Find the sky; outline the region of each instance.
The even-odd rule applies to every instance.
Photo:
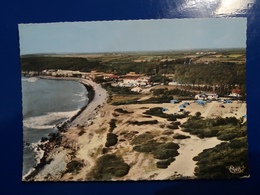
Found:
[[[104,21],[82,22],[41,23],[37,24],[19,24],[20,55],[30,54],[51,53],[91,53],[114,52],[152,51],[176,50],[197,49],[226,48],[246,48],[246,18],[201,18],[199,19],[171,19],[147,20]]]

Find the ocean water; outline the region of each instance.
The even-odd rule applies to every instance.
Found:
[[[23,117],[23,141],[24,145],[23,150],[23,175],[25,175],[35,166],[36,162],[37,154],[34,150],[33,146],[37,144],[41,139],[43,137],[47,137],[49,133],[57,131],[56,127],[54,126],[66,120],[67,120],[73,116],[84,106],[88,103],[87,92],[86,88],[81,84],[75,81],[59,80],[40,79],[34,78],[28,78],[22,77]]]

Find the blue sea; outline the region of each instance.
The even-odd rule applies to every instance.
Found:
[[[59,124],[75,115],[78,111],[88,103],[87,92],[86,88],[81,84],[75,81],[63,80],[40,79],[36,78],[30,78],[22,77],[23,117],[23,141],[24,145],[23,150],[23,175],[26,175],[36,164],[36,160],[37,154],[34,150],[33,146],[34,146],[40,141],[42,137],[47,137],[52,132],[58,131],[55,127],[58,123]]]

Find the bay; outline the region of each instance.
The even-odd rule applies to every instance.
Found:
[[[85,86],[75,81],[65,80],[43,79],[22,77],[22,84],[23,126],[23,141],[24,145],[23,150],[23,175],[27,174],[35,165],[36,161],[36,155],[35,151],[32,146],[41,140],[42,137],[46,137],[52,132],[57,131],[55,127],[58,124],[68,119],[77,114],[78,111],[88,103],[87,92]]]

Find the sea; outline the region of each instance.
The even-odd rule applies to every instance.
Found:
[[[39,156],[36,149],[37,143],[39,143],[42,137],[47,137],[51,133],[57,131],[56,126],[57,125],[69,119],[80,111],[81,108],[88,104],[87,91],[84,85],[76,81],[47,79],[32,78],[22,77],[22,82],[23,128],[23,176],[27,175],[37,163]]]

